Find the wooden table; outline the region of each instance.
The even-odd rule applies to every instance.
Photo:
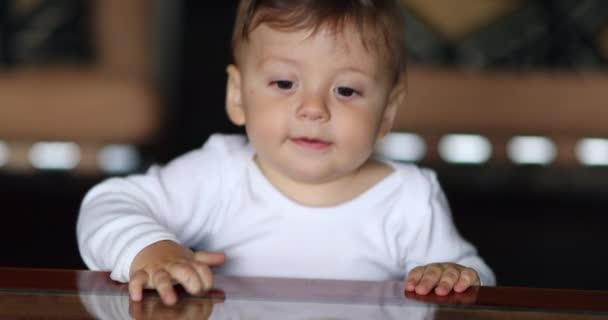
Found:
[[[215,279],[215,288],[204,297],[190,297],[182,293],[179,303],[173,307],[165,307],[153,291],[148,292],[143,302],[137,303],[129,301],[126,285],[110,281],[108,273],[74,270],[0,268],[0,319],[233,319],[406,319],[411,320],[444,319],[448,320],[505,319],[528,319],[532,320],[551,319],[577,320],[590,319],[608,319],[608,291],[589,291],[498,287],[475,287],[462,294],[451,294],[445,298],[432,295],[422,297],[404,293],[402,283],[398,281],[381,282],[230,277],[217,275]]]

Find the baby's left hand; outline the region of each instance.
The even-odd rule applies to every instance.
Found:
[[[448,294],[453,290],[458,293],[463,292],[471,286],[480,285],[480,280],[478,274],[474,269],[468,268],[458,264],[452,263],[433,263],[427,265],[414,268],[409,273],[406,282],[406,290],[410,292],[416,291],[416,294],[425,295],[434,289],[435,293],[440,296],[444,296]]]

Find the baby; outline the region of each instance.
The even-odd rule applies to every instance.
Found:
[[[494,285],[493,273],[477,254],[475,248],[461,237],[454,226],[446,199],[433,172],[415,166],[378,159],[373,156],[375,142],[390,131],[395,114],[406,94],[404,76],[404,26],[397,0],[242,0],[239,5],[233,37],[234,64],[227,67],[226,111],[233,124],[246,127],[247,136],[213,134],[202,148],[183,155],[163,167],[153,167],[145,174],[107,180],[91,190],[84,199],[77,226],[79,246],[84,261],[93,270],[109,270],[113,279],[129,283],[130,297],[136,301],[141,300],[144,287],[157,290],[163,302],[170,305],[176,302],[175,284],[181,284],[190,294],[200,294],[212,287],[212,273],[245,276],[370,280],[405,279],[405,289],[423,295],[433,291],[439,295],[463,291],[473,285]]]

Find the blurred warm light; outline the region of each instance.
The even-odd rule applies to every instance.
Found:
[[[598,41],[599,48],[601,52],[605,58],[608,58],[608,26],[605,26],[598,34]]]
[[[102,171],[111,174],[118,174],[130,172],[136,169],[140,162],[139,154],[136,148],[132,145],[115,144],[111,145],[107,145],[100,150],[98,156],[98,164]]]
[[[425,157],[426,147],[424,140],[419,135],[412,133],[389,133],[382,139],[378,143],[376,147],[376,153],[381,156],[392,160],[410,162],[418,161]]]
[[[546,137],[534,136],[517,136],[510,140],[507,146],[508,157],[517,164],[550,164],[555,158],[557,153],[555,143]]]
[[[439,146],[439,152],[441,157],[446,161],[452,163],[463,163],[478,164],[486,162],[490,158],[492,151],[492,147],[490,142],[487,138],[480,135],[464,134],[449,134],[440,139]]]
[[[608,139],[590,138],[580,140],[577,144],[575,150],[577,158],[583,165],[594,166],[604,166],[608,165]]]
[[[34,144],[30,150],[29,157],[31,163],[34,168],[44,170],[70,170],[75,168],[79,164],[81,155],[79,146],[75,143],[71,142],[39,142]]]
[[[451,41],[457,41],[464,38],[469,34],[486,26],[500,17],[504,16],[520,7],[522,0],[494,0],[490,1],[484,0],[401,0],[402,4],[414,12],[428,24],[432,26],[434,31],[438,32],[445,38]]]
[[[7,164],[9,157],[9,148],[7,144],[5,142],[1,141],[0,142],[0,167],[1,167]]]

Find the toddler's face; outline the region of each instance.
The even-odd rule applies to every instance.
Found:
[[[279,176],[303,183],[324,183],[351,175],[368,160],[373,150],[376,140],[390,129],[396,106],[393,78],[394,71],[389,69],[388,59],[380,57],[373,49],[365,49],[355,28],[346,28],[343,33],[335,35],[324,29],[312,34],[309,30],[295,31],[279,31],[262,24],[251,33],[249,40],[238,49],[239,67],[229,67],[227,107],[231,120],[240,125],[245,125],[250,140],[256,149],[258,164],[267,175]]]

